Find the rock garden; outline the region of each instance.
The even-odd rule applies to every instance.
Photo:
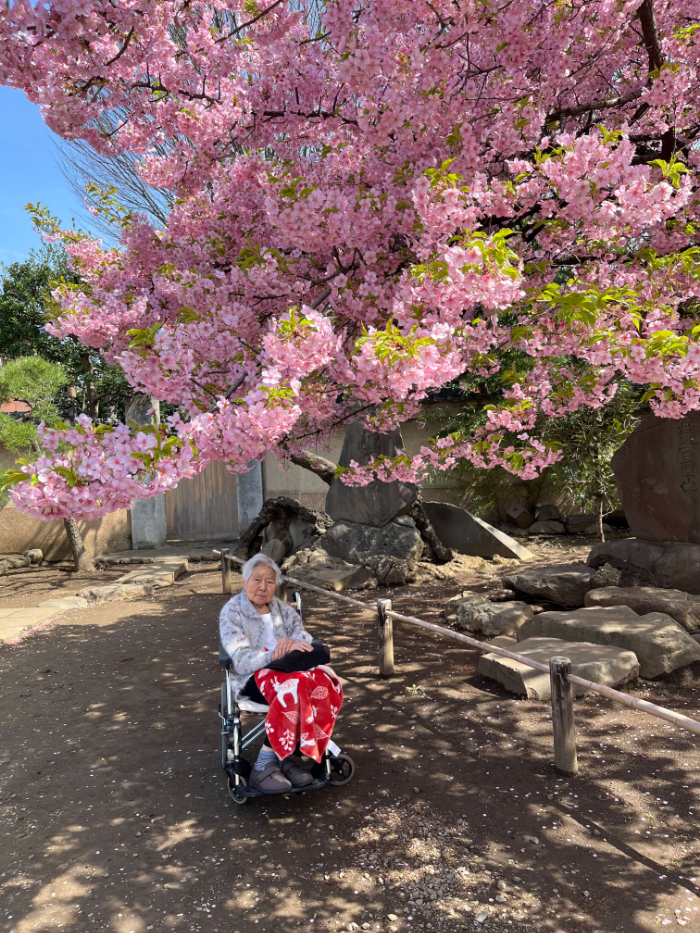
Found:
[[[467,588],[445,601],[443,620],[455,629],[497,639],[499,647],[517,646],[517,653],[546,664],[552,656],[570,656],[573,673],[609,687],[638,679],[654,679],[700,661],[700,536],[696,545],[686,516],[696,509],[696,489],[676,489],[678,520],[664,512],[664,522],[648,523],[649,503],[640,501],[640,487],[659,486],[655,457],[647,456],[650,427],[644,421],[613,459],[621,498],[629,508],[631,530],[623,512],[615,518],[628,532],[616,534],[612,526],[602,527],[609,540],[596,544],[592,537],[599,528],[592,513],[562,514],[556,505],[541,505],[535,516],[517,504],[508,510],[508,521],[498,530],[464,509],[445,503],[422,500],[416,487],[399,482],[350,487],[332,478],[324,512],[313,512],[291,499],[268,500],[238,546],[237,555],[243,559],[260,549],[279,562],[289,576],[337,591],[371,589],[441,581],[459,583],[467,572],[502,565],[500,584],[488,592]],[[487,653],[480,660],[480,671],[517,694],[540,700],[549,698],[549,678],[518,661]],[[403,446],[400,432],[377,436],[354,424],[347,431],[339,465],[393,455]],[[542,541],[578,547],[580,559],[569,562],[538,562],[533,546]],[[667,540],[649,542],[650,529]],[[677,589],[668,584],[678,579],[685,585]],[[629,471],[630,457],[638,467]]]

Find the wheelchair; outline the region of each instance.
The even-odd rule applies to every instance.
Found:
[[[257,703],[245,697],[234,700],[231,680],[232,660],[219,643],[219,661],[225,673],[225,679],[221,686],[221,701],[218,708],[221,725],[221,743],[222,767],[227,777],[229,793],[234,802],[239,805],[246,804],[250,798],[273,796],[251,786],[248,781],[252,766],[243,752],[259,739],[263,739],[265,734],[265,717],[269,709],[269,705]],[[279,792],[284,795],[318,790],[327,786],[345,784],[352,778],[355,768],[354,763],[331,739],[320,763],[315,761],[310,771],[313,778],[312,784]],[[263,718],[244,733],[241,720],[241,713]],[[297,592],[292,595],[297,610],[301,616],[301,595]]]

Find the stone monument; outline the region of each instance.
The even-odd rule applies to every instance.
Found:
[[[612,462],[623,507],[631,529],[635,536],[647,541],[700,543],[700,412],[693,412],[679,420],[663,419],[652,416],[645,419],[614,455]]]
[[[326,498],[325,512],[335,520],[374,526],[381,529],[410,506],[419,497],[416,485],[395,481],[388,484],[377,479],[365,487],[351,487],[336,478],[332,482]],[[361,466],[367,465],[371,459],[383,456],[395,457],[404,447],[400,428],[385,434],[369,431],[358,421],[354,421],[347,428],[339,462],[341,466],[348,467],[353,460]]]
[[[402,586],[415,580],[451,579],[450,571],[443,569],[454,560],[453,573],[462,574],[465,566],[454,556],[452,548],[460,554],[485,557],[530,558],[534,556],[512,539],[483,522],[465,510],[442,503],[421,501],[417,487],[411,483],[374,481],[366,486],[349,486],[333,477],[335,465],[326,460],[323,470],[330,487],[326,499],[326,511],[318,514],[287,497],[267,500],[240,540],[235,556],[247,560],[258,547],[282,564],[283,571],[336,590],[361,586],[393,585]],[[358,420],[348,426],[340,459],[340,465],[349,466],[352,460],[363,466],[381,456],[392,457],[404,449],[400,429],[381,434],[367,430]],[[431,563],[437,565],[433,574],[428,568]]]
[[[691,593],[700,593],[700,412],[692,412],[678,420],[648,417],[639,425],[613,457],[612,464],[622,505],[635,538],[608,542],[594,546],[588,558],[589,565],[596,567],[608,562],[623,572],[622,586],[651,585],[676,588]]]

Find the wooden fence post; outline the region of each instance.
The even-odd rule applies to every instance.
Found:
[[[394,672],[393,622],[392,618],[386,614],[392,607],[391,599],[378,599],[377,604],[379,649],[379,674],[383,677],[393,676]]]
[[[288,601],[288,586],[285,580],[277,586],[275,596],[280,600],[285,602]]]
[[[233,572],[232,565],[233,563],[230,558],[230,552],[228,548],[221,550],[222,591],[225,594],[229,594],[233,593]]]
[[[571,671],[571,660],[563,657],[551,657],[549,663],[550,673],[552,716],[554,743],[554,762],[556,770],[568,775],[578,774],[573,701],[573,684],[566,678]]]

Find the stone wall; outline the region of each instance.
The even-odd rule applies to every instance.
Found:
[[[21,554],[31,548],[39,548],[43,551],[45,559],[56,561],[71,557],[62,520],[44,522],[17,509],[10,502],[0,508],[0,554]],[[88,555],[93,557],[112,552],[131,548],[131,534],[130,515],[127,510],[121,510],[99,519],[78,522]],[[6,468],[14,464],[16,457],[0,446],[0,467]]]
[[[71,555],[62,521],[43,521],[18,510],[10,503],[0,509],[0,554],[22,553],[31,548],[40,548],[48,561],[70,559]],[[121,510],[98,519],[78,522],[88,555],[92,557],[131,548],[131,536],[130,513],[126,510]]]

